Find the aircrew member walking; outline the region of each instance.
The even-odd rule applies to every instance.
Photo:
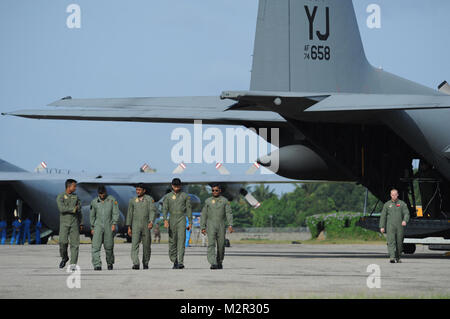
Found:
[[[153,228],[153,232],[155,241],[156,242],[157,240],[159,245],[161,239],[160,226],[157,222],[154,229]]]
[[[83,225],[81,209],[81,201],[75,193],[77,186],[77,182],[72,179],[68,179],[65,183],[66,191],[58,195],[56,200],[58,208],[60,212],[59,244],[60,248],[60,255],[62,259],[59,267],[63,268],[69,259],[67,250],[70,243],[70,252],[71,250],[70,261],[70,265],[76,265],[78,260],[80,237],[80,233],[83,229]]]
[[[118,203],[114,197],[107,194],[106,188],[103,186],[99,186],[98,191],[98,197],[91,201],[90,214],[91,234],[93,235],[92,242],[92,263],[94,267],[94,270],[102,270],[101,253],[101,247],[103,243],[105,251],[108,270],[112,270],[114,262],[114,238],[119,218],[119,210]]]
[[[203,235],[207,234],[208,238],[208,244],[207,255],[208,261],[211,265],[210,269],[222,269],[223,267],[222,263],[224,259],[225,245],[225,226],[227,223],[230,234],[233,232],[232,223],[232,213],[230,203],[225,197],[221,196],[221,190],[220,185],[216,184],[212,186],[212,194],[213,196],[207,199],[201,213],[201,230]],[[216,251],[216,244],[217,246],[217,254]]]
[[[151,232],[156,216],[156,209],[153,198],[150,196],[145,194],[146,191],[143,184],[139,184],[136,188],[137,197],[132,198],[129,203],[126,221],[126,225],[128,226],[128,235],[132,237],[132,242],[131,257],[133,264],[132,269],[139,269],[140,265],[139,256],[139,246],[142,241],[143,255],[142,261],[144,269],[148,269],[148,265],[151,255]]]
[[[4,245],[6,240],[6,234],[7,222],[3,220],[1,220],[0,223],[0,229],[1,245]]]
[[[19,243],[20,232],[21,224],[21,220],[17,217],[16,217],[12,224],[13,228],[13,232],[12,237],[10,243],[12,245],[16,244],[17,246]]]
[[[28,217],[24,220],[23,225],[24,223],[23,229],[24,229],[23,233],[22,242],[24,245],[27,240],[28,238],[28,242],[30,245],[31,241],[31,235],[30,233],[31,221]]]
[[[402,200],[398,199],[398,192],[396,189],[392,189],[390,193],[391,199],[384,204],[381,215],[379,225],[381,233],[387,233],[387,241],[389,254],[391,263],[400,263],[400,257],[402,253],[404,233],[404,228],[409,221],[410,215],[407,205]]]
[[[172,191],[166,195],[163,201],[163,209],[164,227],[168,228],[169,238],[169,255],[170,259],[174,264],[172,269],[183,269],[184,267],[185,242],[186,238],[186,229],[189,230],[192,228],[192,210],[189,196],[185,193],[181,191],[181,180],[178,178],[174,178],[171,183]],[[188,225],[186,228],[186,216],[188,219]],[[169,219],[167,219],[167,214],[170,213]]]
[[[36,224],[35,229],[35,235],[36,241],[35,239],[35,244],[41,244],[40,232],[42,227],[42,223],[40,222],[40,218]]]

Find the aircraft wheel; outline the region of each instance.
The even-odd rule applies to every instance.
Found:
[[[403,252],[406,254],[414,254],[414,253],[416,249],[416,245],[414,244],[403,244]]]

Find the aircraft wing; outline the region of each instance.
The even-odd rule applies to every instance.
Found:
[[[120,174],[101,174],[97,175],[93,174],[52,174],[24,172],[0,172],[0,183],[5,182],[36,181],[58,181],[70,178],[75,179],[80,184],[95,184],[118,185],[134,185],[139,183],[150,184],[169,184],[174,177],[179,177],[184,183],[193,184],[207,184],[215,182],[224,183],[290,183],[298,183],[307,181],[294,180],[282,177],[275,174],[259,174],[247,175],[243,174],[235,175],[231,175],[179,174],[161,174],[157,173],[151,174],[142,173]]]
[[[196,175],[186,174],[151,174],[135,173],[137,174],[104,176],[93,178],[80,178],[78,183],[89,184],[96,184],[121,185],[131,185],[139,183],[150,184],[168,184],[175,177],[179,177],[183,183],[192,184],[207,184],[216,182],[223,183],[273,183],[299,183],[304,181],[290,179],[279,176],[275,174],[261,174],[247,175],[243,174],[237,175],[208,175],[200,174]]]
[[[45,181],[54,180],[61,180],[64,178],[69,178],[68,175],[63,176],[58,174],[42,174],[27,172],[23,171],[25,172],[0,172],[0,184],[3,183],[13,182],[28,181],[32,181],[47,180]]]

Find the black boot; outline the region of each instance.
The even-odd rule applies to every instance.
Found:
[[[68,260],[64,260],[64,259],[60,262],[59,267],[60,268],[62,268],[60,269],[64,268]]]

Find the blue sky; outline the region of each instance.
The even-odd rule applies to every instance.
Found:
[[[249,86],[257,8],[257,0],[136,0],[132,1],[116,0],[1,0],[0,5],[0,113],[25,108],[40,108],[67,95],[80,98],[106,97],[218,95],[224,90],[247,90]],[[69,168],[74,171],[103,172],[133,172],[146,162],[161,172],[170,173],[176,165],[170,160],[170,149],[176,143],[170,140],[171,131],[180,125],[168,124],[83,122],[34,120],[10,117],[0,117],[0,157],[28,170],[34,169],[40,161],[45,160],[50,167]],[[446,0],[423,1],[419,0],[355,0],[354,4],[362,38],[368,60],[375,66],[433,88],[446,79],[450,79],[448,34],[450,30],[450,2]],[[77,3],[81,9],[81,29],[70,29],[66,27],[67,5]],[[369,4],[378,4],[381,9],[381,29],[370,29],[365,25],[368,14],[365,10]],[[193,164],[187,168],[194,172],[215,173],[214,165]],[[231,165],[234,173],[243,173],[250,166],[246,164]],[[278,187],[282,192],[290,187]]]

